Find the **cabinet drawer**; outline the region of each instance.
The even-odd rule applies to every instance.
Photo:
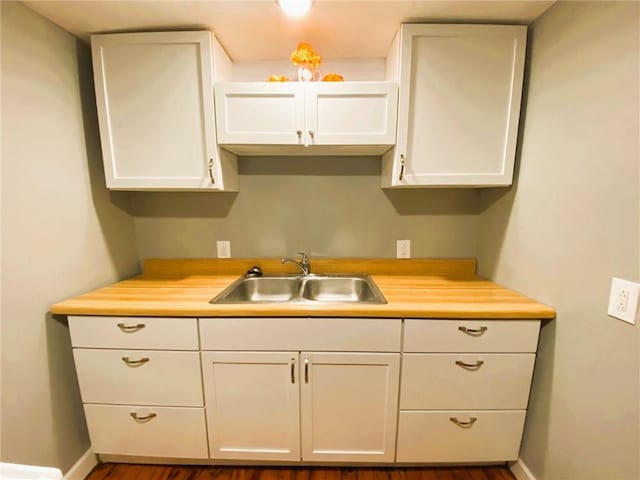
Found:
[[[397,453],[397,462],[499,462],[517,460],[525,418],[525,411],[400,411]],[[456,419],[461,422],[474,422],[468,426],[459,426],[450,419]]]
[[[84,405],[87,423],[93,451],[99,454],[119,454],[123,455],[180,458],[208,458],[204,408],[184,408],[150,407],[103,405]],[[132,414],[144,418],[136,421]],[[147,416],[152,417],[145,420]]]
[[[197,319],[193,318],[160,318],[138,317],[92,317],[70,316],[69,325],[72,345],[76,347],[103,348],[134,348],[180,350],[198,350],[199,346],[198,338]]]
[[[526,409],[535,359],[535,354],[404,354],[401,386],[400,409]]]
[[[501,320],[405,320],[403,352],[535,352],[537,348],[540,320],[519,320],[515,321]]]
[[[333,318],[201,318],[200,323],[200,333],[203,350],[281,350],[292,351],[305,350],[309,351],[398,352],[400,348],[401,328],[401,319]]]
[[[187,406],[203,406],[203,401],[200,364],[198,352],[162,352],[158,351],[74,349],[73,353],[83,402],[90,403]]]

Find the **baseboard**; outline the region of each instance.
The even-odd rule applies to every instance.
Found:
[[[0,463],[0,478],[7,480],[58,480],[62,479],[62,475],[59,469],[50,467],[46,467],[7,463]]]
[[[97,464],[98,463],[97,456],[93,452],[90,447],[71,468],[64,476],[64,480],[84,480]]]
[[[536,480],[535,476],[531,472],[524,462],[520,457],[517,461],[509,464],[509,468],[517,480]]]

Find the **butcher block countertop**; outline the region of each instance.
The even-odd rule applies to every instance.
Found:
[[[209,304],[211,300],[254,265],[260,266],[265,274],[297,273],[295,266],[289,264],[283,265],[276,259],[152,259],[143,261],[143,274],[53,305],[50,311],[55,314],[78,315],[205,317],[293,317],[297,316],[342,317],[450,318],[551,319],[555,317],[554,309],[477,276],[475,259],[311,259],[312,273],[369,273],[388,302],[384,305],[343,303],[323,304],[300,303],[226,304]]]

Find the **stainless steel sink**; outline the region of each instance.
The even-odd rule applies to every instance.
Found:
[[[302,292],[302,297],[307,300],[323,302],[349,302],[372,303],[387,303],[375,285],[369,277],[360,277],[352,276],[350,277],[312,277],[305,280]]]
[[[297,277],[266,277],[244,278],[244,277],[234,283],[209,303],[248,303],[287,302],[298,297],[301,286],[301,278]]]
[[[371,278],[367,275],[321,275],[301,276],[268,276],[248,278],[242,277],[209,302],[215,304],[262,303],[307,303],[311,304],[326,303],[362,303],[383,304],[387,303],[385,299]]]

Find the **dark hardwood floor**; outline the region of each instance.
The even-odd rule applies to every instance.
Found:
[[[516,480],[507,467],[501,466],[471,467],[388,468],[348,467],[323,468],[319,467],[254,467],[167,466],[104,463],[98,465],[85,480]]]

